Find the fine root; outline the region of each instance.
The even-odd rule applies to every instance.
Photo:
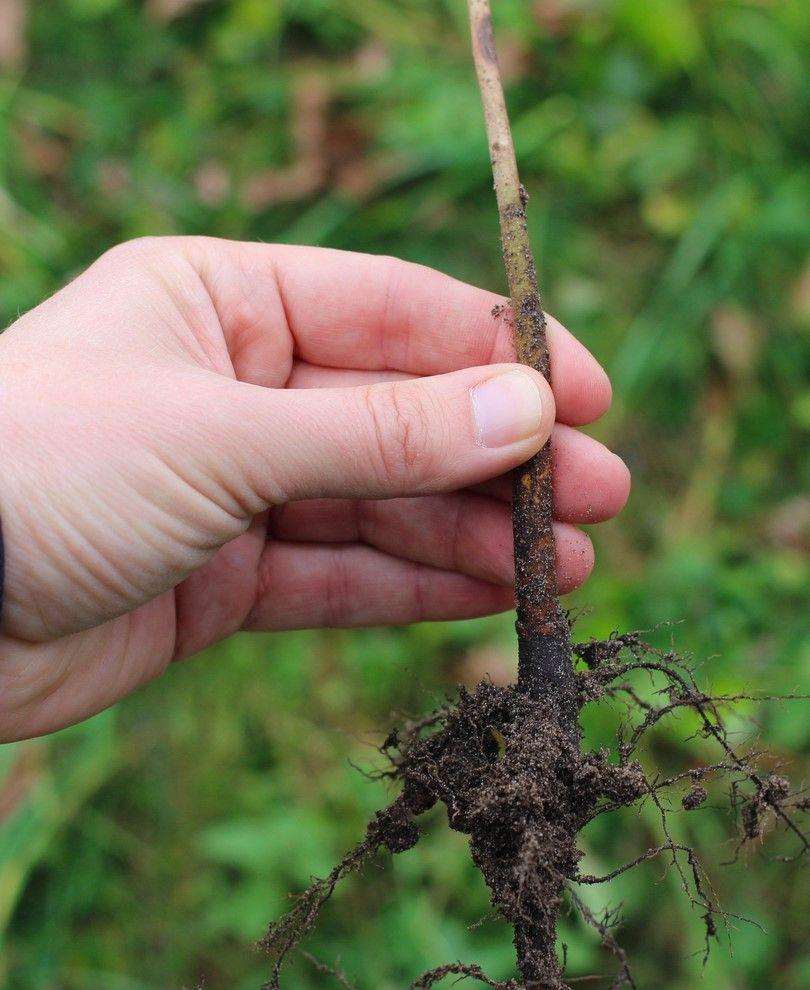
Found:
[[[649,861],[665,856],[687,898],[705,921],[705,954],[727,919],[695,850],[672,836],[665,796],[676,793],[680,809],[693,815],[708,802],[709,788],[727,784],[738,825],[735,854],[779,825],[793,837],[796,849],[786,860],[795,859],[808,851],[808,840],[796,818],[809,807],[805,793],[794,790],[786,776],[761,769],[758,750],[740,751],[732,744],[721,711],[741,698],[703,693],[689,665],[675,654],[653,650],[637,633],[575,645],[577,706],[613,698],[627,711],[614,750],[585,751],[561,722],[553,702],[483,680],[474,690],[460,689],[457,701],[390,733],[380,749],[388,764],[378,775],[393,778],[402,786],[398,797],[370,821],[364,839],[323,879],[316,879],[294,902],[288,914],[270,926],[260,945],[274,961],[268,990],[277,990],[284,958],[312,931],[319,913],[339,882],[379,851],[398,853],[414,847],[420,836],[418,817],[439,803],[445,807],[450,828],[469,836],[472,858],[487,883],[495,913],[513,926],[520,980],[493,981],[475,964],[449,963],[426,972],[411,985],[415,988],[429,987],[446,976],[455,974],[501,990],[564,990],[569,986],[555,948],[558,916],[567,905],[579,914],[620,964],[613,986],[634,985],[628,961],[612,930],[618,921],[615,911],[597,918],[577,894],[576,886],[604,884]],[[648,800],[659,810],[662,842],[600,876],[579,872],[578,832],[594,818]],[[686,713],[697,723],[697,735],[720,750],[718,760],[666,777],[646,774],[639,760],[641,742],[664,719]],[[653,689],[645,692],[639,678],[652,679]]]

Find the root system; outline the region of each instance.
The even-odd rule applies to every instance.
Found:
[[[412,848],[420,838],[419,817],[439,802],[445,807],[450,828],[469,836],[471,856],[487,883],[495,912],[512,925],[521,980],[493,981],[477,965],[452,962],[423,973],[410,986],[429,988],[446,976],[456,974],[502,990],[562,990],[568,986],[556,950],[556,922],[562,908],[570,904],[596,932],[618,962],[614,986],[635,985],[625,954],[611,932],[615,917],[596,918],[576,893],[579,886],[605,883],[655,857],[666,856],[685,893],[705,920],[706,950],[726,918],[694,849],[673,839],[666,809],[674,792],[684,810],[695,811],[705,803],[711,783],[728,782],[739,824],[738,848],[761,837],[769,827],[782,826],[794,835],[796,857],[806,853],[809,844],[795,818],[809,803],[783,776],[759,770],[756,752],[740,752],[731,745],[720,709],[741,699],[702,693],[689,667],[673,654],[658,653],[633,634],[575,646],[580,663],[574,678],[578,706],[611,698],[622,703],[629,713],[614,750],[585,751],[560,722],[554,701],[534,698],[512,686],[497,686],[486,680],[428,716],[391,733],[380,749],[388,764],[379,773],[401,783],[399,796],[369,822],[364,839],[328,874],[297,897],[289,914],[271,925],[260,946],[274,959],[268,989],[278,990],[283,961],[313,929],[319,913],[339,882],[381,849],[396,854]],[[647,800],[660,810],[661,842],[603,876],[580,873],[577,835],[593,818]],[[636,757],[645,735],[661,720],[685,711],[696,721],[697,731],[717,748],[718,761],[665,778],[648,775]],[[640,677],[653,678],[655,702],[648,701],[635,683]]]

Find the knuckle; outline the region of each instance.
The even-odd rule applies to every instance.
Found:
[[[177,236],[145,236],[119,243],[102,254],[88,271],[107,279],[116,278],[122,288],[127,288],[131,292],[148,293],[150,289],[161,289],[167,292],[176,305],[178,311],[182,311],[186,295],[181,288],[194,270],[189,256],[189,238]]]
[[[143,236],[119,243],[103,253],[93,267],[109,270],[117,274],[124,273],[147,274],[164,278],[168,272],[188,265],[187,257],[190,242],[194,239],[179,236]]]
[[[154,257],[157,252],[164,252],[167,242],[171,238],[163,238],[156,236],[144,236],[121,242],[104,252],[99,260],[103,263],[117,267],[129,267],[134,263],[139,263],[148,258]]]
[[[407,263],[397,256],[389,254],[383,254],[377,256],[379,263],[386,266],[389,277],[396,277]]]
[[[436,417],[428,405],[428,400],[414,389],[394,384],[373,385],[365,390],[364,401],[373,428],[372,443],[378,474],[383,487],[396,489],[416,487],[430,478],[435,468],[433,429]]]
[[[332,552],[332,560],[325,579],[322,624],[327,628],[338,628],[344,624],[347,613],[347,606],[353,599],[354,591],[352,575],[347,564],[346,554],[339,548]]]

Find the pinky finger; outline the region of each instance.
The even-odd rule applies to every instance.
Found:
[[[576,527],[567,523],[555,522],[553,525],[556,549],[556,570],[558,594],[565,595],[582,585],[589,577],[593,568],[595,559],[593,545],[588,535]]]

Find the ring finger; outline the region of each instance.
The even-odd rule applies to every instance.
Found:
[[[314,500],[287,504],[271,511],[269,532],[278,540],[303,543],[362,543],[395,557],[466,575],[503,586],[514,584],[512,525],[509,505],[487,496],[464,492],[455,494],[384,500]],[[587,535],[567,523],[555,523],[559,593],[567,593],[587,579],[593,564],[593,548]]]

